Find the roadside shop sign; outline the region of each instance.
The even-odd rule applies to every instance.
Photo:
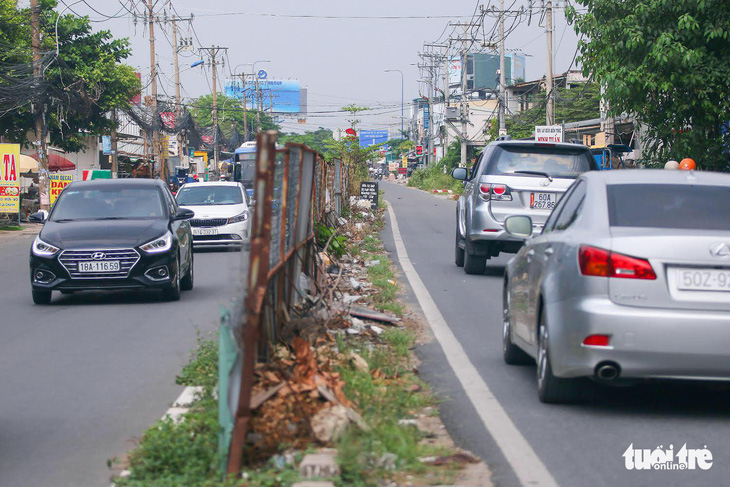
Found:
[[[378,182],[360,182],[360,198],[370,201],[371,209],[376,209],[378,206]]]
[[[82,179],[85,181],[89,180],[102,179],[111,179],[111,170],[82,170]]]
[[[559,143],[563,142],[563,130],[562,125],[555,125],[551,126],[535,126],[535,142],[544,142]]]
[[[20,144],[0,144],[0,213],[20,213],[20,174],[19,170],[20,152]]]
[[[50,204],[54,205],[58,197],[64,188],[73,182],[73,176],[74,175],[70,174],[53,173],[49,175],[50,185]]]

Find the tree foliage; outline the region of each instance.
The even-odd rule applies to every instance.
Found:
[[[221,130],[226,137],[230,137],[233,132],[234,128],[242,135],[245,129],[244,120],[247,120],[248,126],[249,139],[253,139],[256,132],[256,110],[250,109],[246,109],[246,116],[244,119],[244,111],[239,99],[219,93],[217,95],[218,117],[218,124]],[[199,97],[194,101],[192,109],[193,117],[197,125],[201,127],[212,127],[212,111],[213,105],[212,94]],[[261,126],[261,130],[278,130],[278,126],[273,121],[269,115],[262,112],[260,115]]]
[[[331,146],[333,141],[333,133],[331,130],[320,127],[314,131],[309,131],[302,134],[291,133],[281,134],[279,142],[283,144],[288,142],[292,142],[302,144],[314,149],[324,155],[326,155],[329,146]]]
[[[55,56],[56,45],[55,28],[58,14],[53,10],[57,5],[56,0],[42,0],[41,5],[41,48],[50,58],[44,65],[43,80],[48,86],[41,99],[51,143],[68,151],[84,150],[84,136],[108,133],[113,123],[107,116],[107,111],[128,106],[130,99],[140,91],[139,82],[132,67],[120,63],[132,53],[127,39],[114,39],[110,31],[104,30],[93,32],[89,18],[65,15],[58,19],[58,36],[59,56]],[[0,4],[0,42],[2,46],[0,61],[1,65],[24,63],[27,67],[32,63],[30,13],[28,8],[18,9],[13,2],[3,0]],[[10,140],[26,144],[26,133],[34,128],[34,119],[30,104],[18,104],[19,108],[7,112],[0,119],[0,132]],[[19,82],[18,78],[8,77],[3,80],[9,89]]]
[[[645,147],[648,157],[655,162],[692,157],[703,169],[730,170],[729,139],[726,123],[730,120],[730,12],[727,0],[577,0],[577,4],[588,8],[584,14],[571,7],[566,11],[577,32],[585,38],[579,44],[581,62],[585,73],[592,72],[595,78],[605,86],[605,94],[613,114],[632,113],[647,126],[648,143]]]
[[[555,105],[554,118],[557,123],[567,123],[598,118],[600,114],[600,86],[596,83],[591,83],[570,89],[558,88],[555,92]],[[542,102],[505,120],[507,132],[510,136],[516,139],[529,138],[533,136],[535,125],[545,125],[546,100],[543,98]],[[498,125],[494,122],[489,132],[494,140],[498,135]]]

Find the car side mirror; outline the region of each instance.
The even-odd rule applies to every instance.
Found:
[[[186,208],[179,208],[174,216],[173,220],[187,220],[193,218],[195,215],[194,211],[191,210]]]
[[[533,227],[532,222],[530,217],[522,215],[509,216],[505,221],[505,229],[510,235],[521,238],[527,238],[532,235]]]
[[[456,167],[458,168],[453,169],[452,174],[451,174],[453,178],[458,180],[465,181],[468,179],[468,172],[466,168]]]
[[[35,212],[29,215],[29,221],[32,222],[39,223],[43,223],[46,221],[47,217],[47,212],[46,212],[42,210],[41,211]]]

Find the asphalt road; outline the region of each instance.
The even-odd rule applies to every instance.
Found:
[[[36,306],[32,304],[28,274],[28,254],[32,236],[0,240],[0,415],[0,487],[110,486],[107,460],[123,454],[134,446],[134,439],[164,414],[183,389],[175,384],[175,376],[187,362],[199,334],[206,336],[216,329],[220,305],[227,303],[236,291],[243,254],[236,252],[195,252],[195,289],[184,294],[178,303],[163,302],[157,293],[131,292],[86,292],[63,296],[56,292],[49,306]]]
[[[730,484],[730,390],[726,387],[715,387],[686,383],[664,383],[644,384],[633,387],[591,387],[589,401],[578,405],[545,405],[538,401],[534,366],[507,366],[501,358],[502,277],[509,254],[490,260],[485,275],[469,276],[454,265],[455,202],[393,183],[382,182],[386,200],[392,204],[409,258],[438,308],[481,377],[558,484],[563,487],[644,486],[717,486]],[[419,348],[422,377],[431,383],[443,398],[442,418],[457,443],[484,458],[492,469],[495,486],[519,485],[517,475],[477,415],[477,406],[471,403],[457,380],[438,342],[433,342]],[[676,453],[685,443],[688,448],[707,448],[713,455],[713,466],[708,470],[663,471],[627,470],[622,455],[632,442],[635,449],[673,448]],[[390,224],[382,231],[386,246],[397,263]],[[418,311],[418,305],[411,290],[407,288],[405,299]]]

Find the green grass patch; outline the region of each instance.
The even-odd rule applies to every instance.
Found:
[[[18,231],[23,230],[23,226],[11,225],[0,225],[0,231]]]
[[[389,257],[384,253],[370,256],[380,261],[378,264],[368,268],[368,278],[379,291],[373,297],[374,304],[377,309],[393,313],[397,316],[403,316],[404,308],[396,299],[398,288],[395,277]]]
[[[399,420],[410,417],[435,403],[434,397],[412,371],[410,348],[415,344],[415,334],[405,329],[389,329],[382,336],[382,342],[371,349],[363,348],[358,351],[370,364],[370,372],[359,371],[349,366],[341,368],[340,373],[346,384],[345,391],[370,427],[367,431],[355,427],[349,428],[338,443],[338,459],[342,471],[339,486],[363,486],[382,485],[382,480],[397,475],[419,475],[430,469],[418,459],[425,456],[446,454],[446,450],[419,443],[423,438],[422,434],[415,426],[399,424]],[[436,472],[437,479],[451,472]],[[344,350],[348,350],[348,345],[343,344]]]
[[[452,178],[450,174],[444,174],[442,165],[438,164],[414,171],[408,181],[407,186],[414,187],[424,190],[429,191],[436,189],[449,189],[460,195],[463,190],[463,184],[458,180]]]

